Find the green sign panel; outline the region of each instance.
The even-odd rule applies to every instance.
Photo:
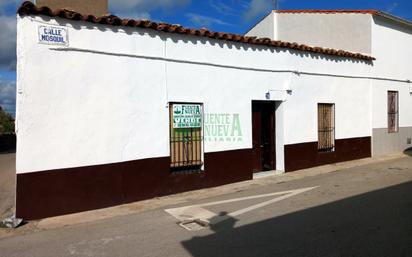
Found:
[[[173,128],[198,128],[202,127],[202,118],[201,105],[191,104],[174,104],[173,107]]]

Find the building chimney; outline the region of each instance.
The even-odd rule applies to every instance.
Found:
[[[82,14],[91,14],[97,17],[108,15],[108,0],[36,0],[36,5],[41,6],[47,6],[52,9],[66,9],[75,11]]]

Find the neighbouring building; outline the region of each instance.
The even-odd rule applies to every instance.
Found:
[[[269,170],[291,171],[325,164],[370,157],[376,144],[371,142],[375,136],[391,140],[382,130],[389,129],[392,135],[401,134],[401,129],[412,127],[410,83],[407,69],[409,50],[394,45],[409,39],[405,34],[394,42],[387,40],[388,36],[379,34],[389,45],[372,46],[364,45],[362,51],[337,50],[275,40],[186,28],[180,26],[141,20],[121,19],[115,16],[97,17],[68,10],[37,6],[26,1],[18,10],[17,21],[17,182],[16,211],[19,218],[34,219],[106,207],[169,194],[252,179],[254,172]],[[401,51],[406,51],[403,65],[389,65]],[[398,35],[397,28],[385,28],[383,32]],[[386,48],[386,52],[373,55],[375,47]]]

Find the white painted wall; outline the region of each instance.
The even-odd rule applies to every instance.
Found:
[[[371,54],[371,23],[372,15],[367,14],[347,13],[324,14],[320,13],[280,13],[272,12],[245,34],[248,36],[267,37],[276,40],[280,40],[288,42],[295,42],[315,46],[338,49],[367,54]]]
[[[348,13],[325,14],[317,13],[301,13],[297,14],[291,13],[276,13],[277,27],[277,39],[289,42],[296,42],[313,46],[317,46],[338,49],[367,54],[371,54],[371,29],[370,27],[371,15],[364,14]]]
[[[357,79],[346,79],[323,77],[317,77],[301,75],[301,79],[297,80],[293,86],[295,89],[292,98],[291,96],[285,104],[285,144],[292,144],[304,142],[312,142],[317,141],[317,103],[331,103],[335,104],[335,131],[336,139],[341,139],[371,136],[371,131],[370,126],[371,122],[370,111],[371,101],[368,96],[370,93],[370,87],[368,81]]]
[[[266,91],[282,92],[286,89],[294,90],[277,110],[278,134],[277,150],[284,149],[282,143],[287,144],[317,141],[317,102],[336,103],[336,138],[371,136],[370,84],[368,80],[320,76],[296,75],[278,70],[293,70],[348,75],[368,75],[371,67],[365,63],[323,56],[313,56],[306,53],[222,41],[196,37],[162,33],[144,29],[111,27],[64,20],[44,20],[39,17],[27,17],[18,19],[17,135],[17,173],[110,163],[169,155],[169,131],[168,102],[203,102],[205,113],[235,113],[240,115],[243,139],[237,142],[205,142],[205,152],[212,152],[251,148],[251,100],[265,100]],[[37,43],[37,27],[43,23],[66,26],[69,32],[69,48],[42,45]],[[283,151],[277,151],[278,169],[283,169]]]
[[[403,80],[412,80],[412,47],[412,28],[400,24],[381,17],[375,16],[372,22],[372,48],[373,54],[377,59],[374,63],[372,74],[374,76],[391,78]],[[391,81],[378,81],[374,80],[372,89],[373,99],[373,128],[387,128],[388,124],[387,115],[387,91],[399,91],[399,127],[412,127],[412,94],[410,94],[410,88],[411,84]]]
[[[276,13],[272,12],[269,14],[260,21],[245,34],[247,36],[255,36],[261,38],[269,38],[273,39],[277,38],[277,27],[275,26],[276,22]]]

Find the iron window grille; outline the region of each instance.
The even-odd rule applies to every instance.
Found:
[[[388,91],[388,133],[395,133],[399,131],[399,109],[398,111],[399,105],[398,91]]]
[[[203,166],[203,135],[202,131],[203,125],[203,106],[200,104],[196,104],[201,106],[202,112],[202,127],[180,128],[174,128],[173,123],[173,105],[188,104],[186,103],[169,103],[170,127],[170,167],[172,172],[177,171],[200,171]]]
[[[334,151],[335,145],[335,111],[334,104],[318,104],[318,151],[325,152]]]

